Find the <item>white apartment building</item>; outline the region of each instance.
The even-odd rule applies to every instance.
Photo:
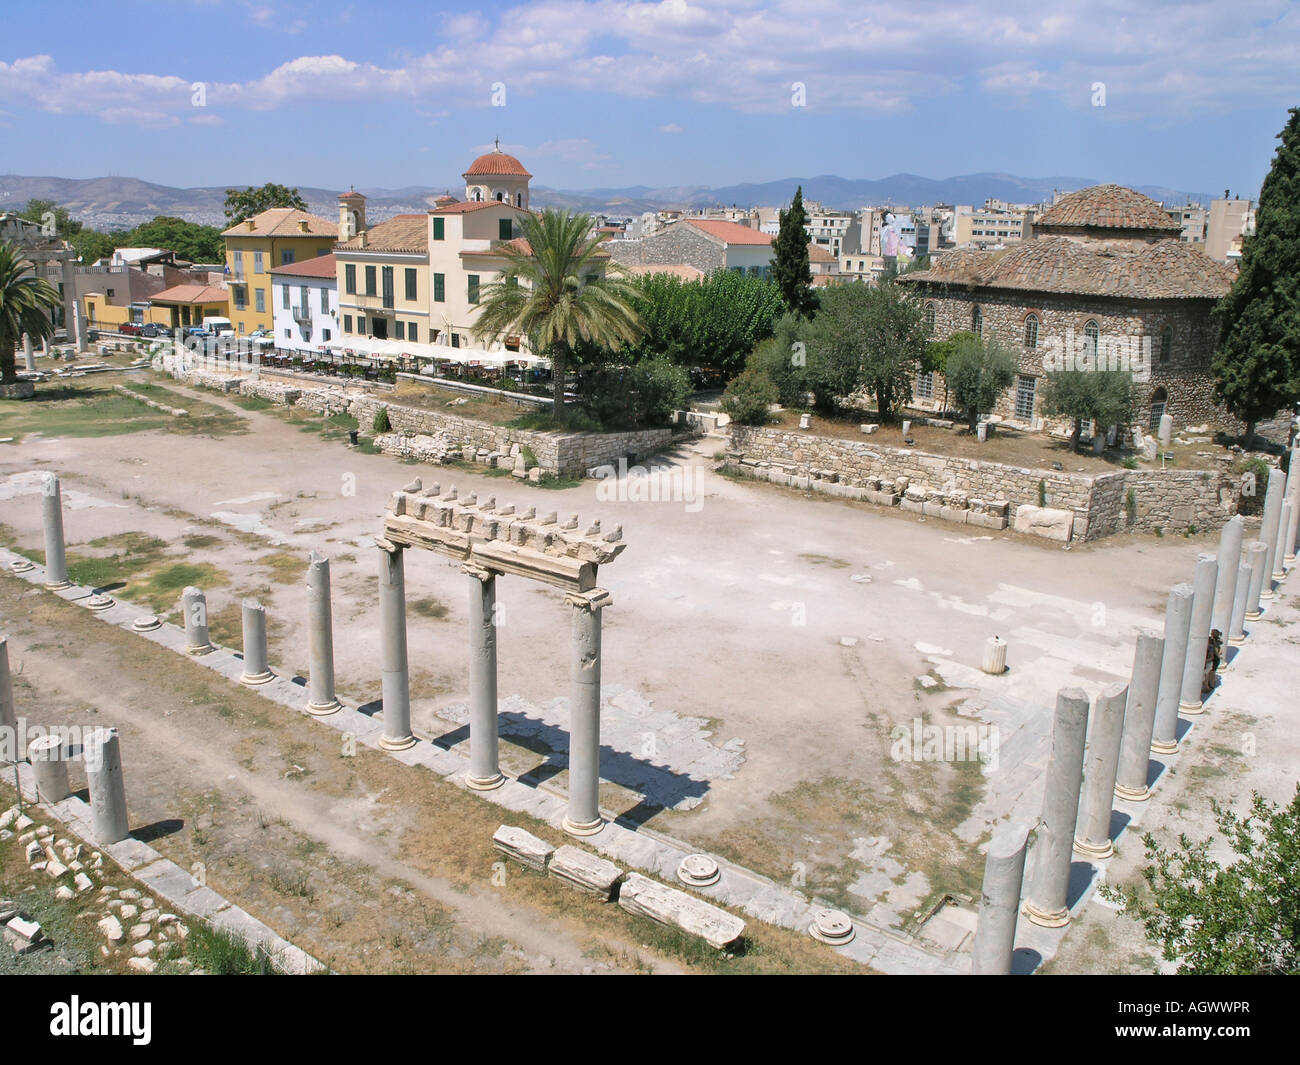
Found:
[[[302,262],[285,265],[271,270],[271,289],[275,348],[297,355],[316,355],[326,353],[330,342],[338,338],[338,303],[335,255],[328,254]]]

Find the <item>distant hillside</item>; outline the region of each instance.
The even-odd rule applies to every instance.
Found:
[[[937,203],[981,205],[988,197],[1016,202],[1050,201],[1054,190],[1070,191],[1100,182],[1096,179],[1071,177],[1024,178],[1008,174],[985,173],[936,180],[906,173],[879,179],[850,179],[829,175],[712,188],[695,185],[654,188],[645,186],[564,190],[533,186],[533,204],[623,216],[670,207],[687,208],[718,205],[779,206],[789,202],[796,188],[802,185],[804,197],[834,208],[847,210],[870,205],[914,206]],[[0,177],[0,207],[22,207],[29,199],[49,199],[67,207],[73,216],[99,230],[126,229],[159,215],[177,216],[203,224],[224,226],[225,186],[180,189],[119,175],[84,179],[4,175]],[[448,185],[361,189],[369,197],[368,218],[377,222],[395,214],[424,211],[436,197],[448,191],[459,196],[462,186]],[[311,212],[332,220],[337,214],[336,190],[299,186]],[[1211,195],[1151,186],[1135,186],[1140,192],[1167,203],[1210,202]]]

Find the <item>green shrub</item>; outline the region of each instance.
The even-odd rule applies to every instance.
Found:
[[[750,367],[729,382],[721,401],[722,410],[738,424],[760,426],[771,422],[770,406],[778,400],[778,390],[769,377],[760,370]]]
[[[665,427],[671,424],[673,412],[686,406],[692,390],[688,371],[664,359],[654,357],[629,366],[611,366],[589,371],[582,378],[580,408],[607,431],[614,430]]]
[[[372,425],[373,429],[376,434],[383,434],[391,431],[391,426],[388,412],[386,407],[381,407],[374,416]]]
[[[1238,470],[1240,487],[1238,505],[1238,512],[1244,515],[1254,515],[1262,512],[1265,493],[1271,468],[1267,462],[1258,457],[1252,457],[1241,464]]]

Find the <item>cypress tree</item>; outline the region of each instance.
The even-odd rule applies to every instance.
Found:
[[[774,243],[772,274],[781,292],[786,308],[796,316],[811,319],[817,310],[817,298],[813,289],[808,250],[808,238],[805,228],[807,218],[802,199],[801,185],[797,190],[789,209],[779,213],[779,233]]]
[[[1300,400],[1300,108],[1291,108],[1289,121],[1279,135],[1280,144],[1261,190],[1254,234],[1244,240],[1239,274],[1228,294],[1217,305],[1214,312],[1220,326],[1219,344],[1213,364],[1216,398],[1247,426],[1246,446],[1250,448],[1258,421]]]

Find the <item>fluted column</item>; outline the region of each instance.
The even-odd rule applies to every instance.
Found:
[[[498,711],[495,582],[497,573],[479,566],[468,564],[461,568],[467,575],[469,606],[470,659],[469,666],[470,766],[466,782],[474,790],[490,790],[501,786],[505,781],[499,767],[499,720]]]
[[[573,835],[592,835],[601,830],[604,824],[599,811],[600,753],[600,699],[601,611],[612,602],[609,593],[599,588],[588,592],[566,594],[566,602],[572,607],[572,681],[569,766],[569,805],[563,828]]]

